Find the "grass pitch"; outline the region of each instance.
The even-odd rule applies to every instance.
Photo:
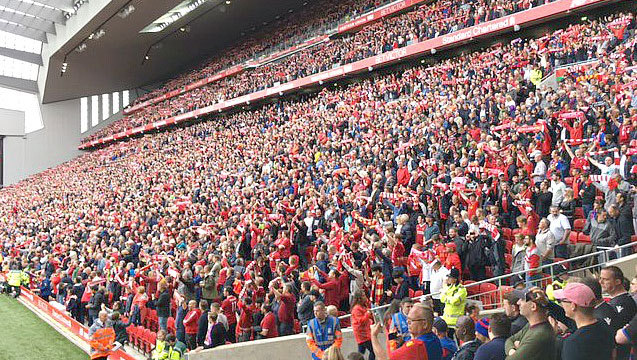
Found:
[[[89,359],[89,355],[76,346],[16,300],[0,294],[0,360],[39,360],[44,359],[85,360]]]

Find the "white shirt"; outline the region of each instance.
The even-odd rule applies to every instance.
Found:
[[[562,201],[564,197],[564,194],[566,190],[566,185],[561,181],[556,182],[551,180],[551,184],[550,191],[553,194],[552,199],[552,206],[559,206]]]
[[[541,160],[536,163],[533,173],[533,178],[536,183],[543,181],[546,177],[547,165]]]
[[[432,298],[436,299],[440,299],[440,293],[442,289],[446,279],[450,272],[446,267],[442,266],[436,271],[432,267],[431,274],[430,291],[432,295]]]
[[[555,238],[557,243],[561,241],[566,231],[571,229],[570,223],[567,217],[563,214],[559,214],[556,216],[550,213],[547,217],[550,223],[550,230]]]

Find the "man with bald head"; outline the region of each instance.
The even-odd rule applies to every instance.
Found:
[[[417,303],[410,310],[407,317],[408,328],[411,336],[411,340],[407,341],[398,349],[388,354],[385,348],[379,341],[378,336],[382,327],[382,323],[378,322],[372,325],[372,344],[377,360],[406,360],[417,359],[442,360],[442,346],[438,337],[432,331],[434,317],[432,308],[421,303]]]

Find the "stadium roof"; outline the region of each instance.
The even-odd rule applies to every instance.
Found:
[[[166,79],[184,70],[227,45],[240,39],[243,33],[256,31],[282,14],[299,9],[306,3],[319,0],[272,0],[264,1],[242,0],[205,0],[194,9],[176,19],[157,32],[140,33],[143,29],[156,22],[184,2],[184,0],[90,0],[77,14],[66,22],[65,30],[55,36],[51,36],[43,51],[46,72],[40,74],[38,83],[44,103],[134,88]],[[117,15],[130,6],[135,9],[125,17]],[[152,46],[149,61],[143,60]],[[67,62],[67,70],[61,74],[62,65]],[[100,32],[99,38],[90,35]]]

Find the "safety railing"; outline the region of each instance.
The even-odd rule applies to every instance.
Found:
[[[543,265],[532,270],[543,275],[540,278],[531,280],[527,282],[528,286],[537,286],[552,282],[555,277],[555,270],[558,266],[575,262],[581,262],[592,259],[596,260],[594,264],[566,271],[570,275],[601,267],[604,264],[610,260],[620,258],[628,254],[622,255],[624,249],[632,249],[637,243],[630,243],[621,246],[609,247],[597,247],[597,251],[590,253],[578,256]],[[468,289],[478,287],[479,290],[482,284],[496,285],[498,288],[472,294],[466,299],[485,303],[484,299],[491,299],[487,303],[488,307],[496,308],[501,306],[501,300],[506,293],[513,288],[506,284],[513,284],[510,280],[517,277],[523,281],[528,271],[524,270],[470,283],[463,285]],[[442,292],[436,292],[412,298],[418,301],[427,300],[431,298],[435,295],[440,295]],[[374,312],[383,313],[391,304],[386,304],[369,309]],[[349,318],[352,314],[347,314],[339,317],[340,320]]]

